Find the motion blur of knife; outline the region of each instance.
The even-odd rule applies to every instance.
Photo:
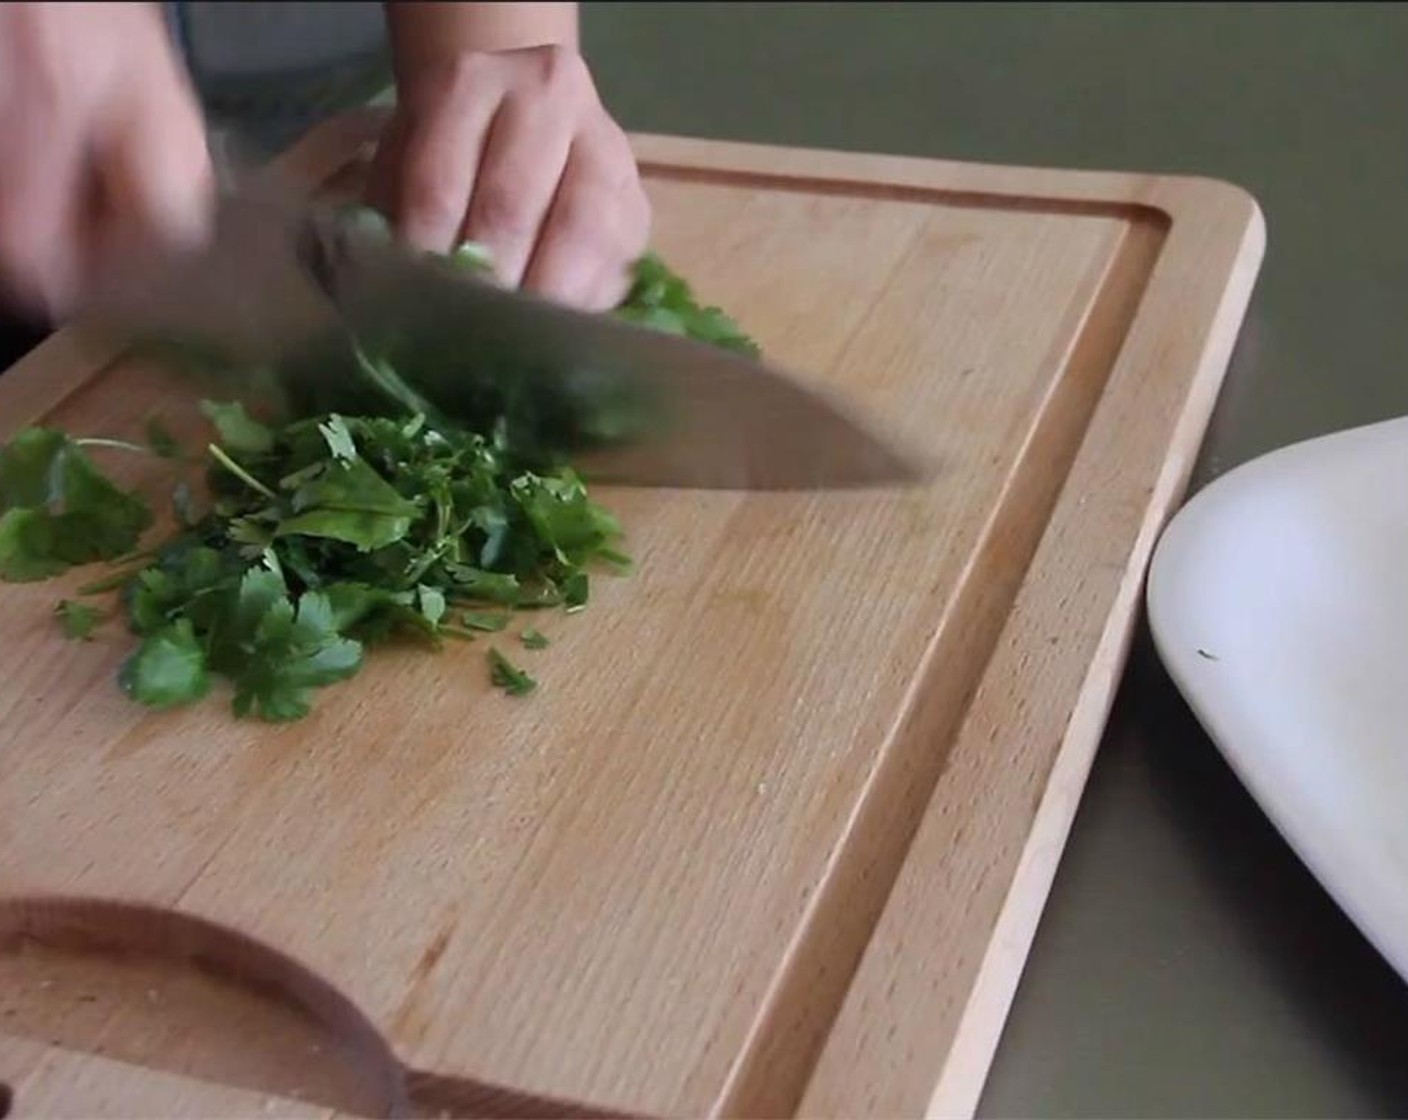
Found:
[[[503,288],[459,264],[413,252],[281,191],[243,186],[222,191],[212,240],[199,253],[144,264],[106,288],[87,310],[87,319],[136,343],[165,341],[218,359],[225,370],[263,369],[263,379],[236,375],[222,387],[237,396],[275,392],[284,411],[294,414],[337,410],[352,414],[416,407],[453,423],[485,424],[501,413],[542,447],[573,456],[589,477],[623,485],[781,490],[892,486],[920,483],[927,471],[830,397],[746,355]],[[190,366],[214,377],[209,361]]]

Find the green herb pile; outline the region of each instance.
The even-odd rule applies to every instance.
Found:
[[[198,496],[182,481],[172,491],[177,530],[153,549],[137,551],[156,518],[146,497],[118,486],[96,466],[90,453],[102,447],[158,455],[178,466],[188,458],[153,417],[142,444],[107,438],[77,438],[43,426],[24,429],[0,449],[0,580],[35,582],[99,560],[115,562],[115,572],[80,589],[86,601],[63,600],[54,608],[58,625],[70,638],[86,639],[107,619],[123,618],[137,643],[121,667],[118,683],[135,702],[163,710],[199,701],[220,677],[233,689],[233,712],[273,721],[296,720],[309,712],[315,690],[357,674],[368,648],[400,636],[439,646],[443,639],[504,634],[520,611],[580,611],[588,602],[592,569],[627,570],[618,521],[594,501],[571,466],[544,466],[541,457],[516,447],[502,415],[478,430],[455,429],[407,406],[400,414],[307,416],[275,428],[249,415],[239,403],[202,403],[215,435],[202,456],[204,487]],[[638,262],[634,286],[617,313],[644,326],[748,351],[755,346],[721,310],[699,306],[687,284],[654,255]],[[492,643],[486,657],[491,682],[512,695],[531,693],[536,680]],[[527,626],[516,634],[522,650],[541,650],[549,644],[542,632]],[[396,378],[384,361],[360,355],[370,376]]]

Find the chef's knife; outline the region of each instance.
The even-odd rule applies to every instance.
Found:
[[[179,340],[222,358],[225,368],[264,367],[292,412],[373,410],[409,402],[454,422],[475,422],[505,410],[519,427],[547,446],[573,454],[592,478],[631,485],[784,490],[909,484],[923,480],[926,471],[830,396],[744,354],[506,289],[450,259],[412,252],[333,213],[250,187],[222,194],[212,239],[197,253],[136,264],[116,284],[108,284],[87,310],[89,318],[134,340]]]

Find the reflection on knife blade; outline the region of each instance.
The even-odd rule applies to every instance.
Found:
[[[571,455],[591,477],[624,484],[702,488],[803,489],[914,483],[926,476],[915,460],[882,441],[835,401],[756,360],[741,333],[706,342],[663,331],[658,315],[636,314],[650,325],[627,322],[627,315],[590,315],[493,284],[449,260],[412,253],[337,216],[239,192],[223,201],[214,239],[202,255],[130,283],[103,307],[104,320],[146,337],[186,340],[242,369],[255,362],[271,373],[259,391],[278,390],[284,407],[297,414],[337,411],[362,414],[416,406],[449,423],[485,429],[502,416],[518,445],[540,448],[545,455]],[[689,291],[653,258],[644,282]]]

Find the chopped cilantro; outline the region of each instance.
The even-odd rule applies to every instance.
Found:
[[[57,575],[72,566],[115,559],[131,551],[154,520],[149,505],[138,496],[124,491],[102,474],[79,443],[59,431],[37,427],[23,430],[0,450],[0,567],[0,578],[12,581],[34,581]]]
[[[699,305],[689,284],[669,268],[658,255],[648,253],[636,263],[632,286],[623,305],[615,313],[628,320],[655,329],[686,336],[726,348],[750,354],[758,354],[758,345],[743,333],[735,322],[718,307]]]
[[[336,459],[345,463],[350,463],[357,458],[357,448],[346,423],[341,416],[333,413],[325,423],[319,425],[319,431],[323,436],[331,453]]]
[[[504,612],[492,612],[466,611],[462,616],[463,625],[471,630],[486,632],[500,632],[507,628],[510,621],[510,615]]]
[[[120,685],[129,696],[147,706],[159,709],[176,707],[201,698],[209,690],[209,679],[204,656],[189,618],[182,618],[145,638],[124,664],[119,675]]]
[[[161,710],[193,703],[208,695],[216,676],[229,682],[234,715],[286,722],[309,714],[316,691],[356,675],[370,646],[403,634],[438,645],[440,637],[503,632],[515,611],[557,608],[576,613],[588,604],[592,566],[630,569],[617,519],[591,499],[580,477],[541,443],[542,433],[505,401],[489,401],[482,425],[452,426],[434,413],[390,354],[364,352],[360,340],[351,340],[363,383],[391,415],[313,410],[278,426],[255,419],[240,402],[202,402],[201,410],[214,429],[199,502],[186,478],[173,480],[176,530],[154,550],[133,552],[154,519],[149,502],[106,478],[86,449],[105,447],[183,460],[177,442],[155,416],[145,425],[145,445],[100,437],[77,439],[44,426],[25,429],[0,448],[0,580],[31,582],[101,559],[117,570],[84,586],[83,594],[114,593],[137,644],[119,670],[119,687],[136,702]],[[639,324],[750,352],[757,348],[720,309],[699,306],[687,284],[653,255],[638,261],[630,294],[616,314]],[[488,649],[491,682],[514,696],[530,693],[538,683],[496,648]],[[68,636],[87,639],[106,613],[96,607],[63,599],[54,610]],[[591,430],[607,435],[625,430],[629,415],[599,401]],[[480,270],[492,266],[482,247],[466,244],[452,256],[455,263]],[[386,235],[385,222],[366,210],[351,216],[373,235]],[[549,639],[531,626],[518,635],[525,649],[544,649]]]
[[[274,435],[272,430],[250,417],[240,402],[220,403],[206,401],[201,404],[201,411],[215,426],[225,447],[231,452],[261,454],[273,449]]]
[[[518,696],[526,695],[534,690],[537,686],[536,680],[523,670],[515,666],[496,647],[490,647],[488,651],[492,683],[511,695]]]
[[[55,613],[59,619],[66,636],[72,639],[86,640],[91,638],[92,632],[103,618],[103,612],[90,605],[66,599],[62,599],[55,607]]]

